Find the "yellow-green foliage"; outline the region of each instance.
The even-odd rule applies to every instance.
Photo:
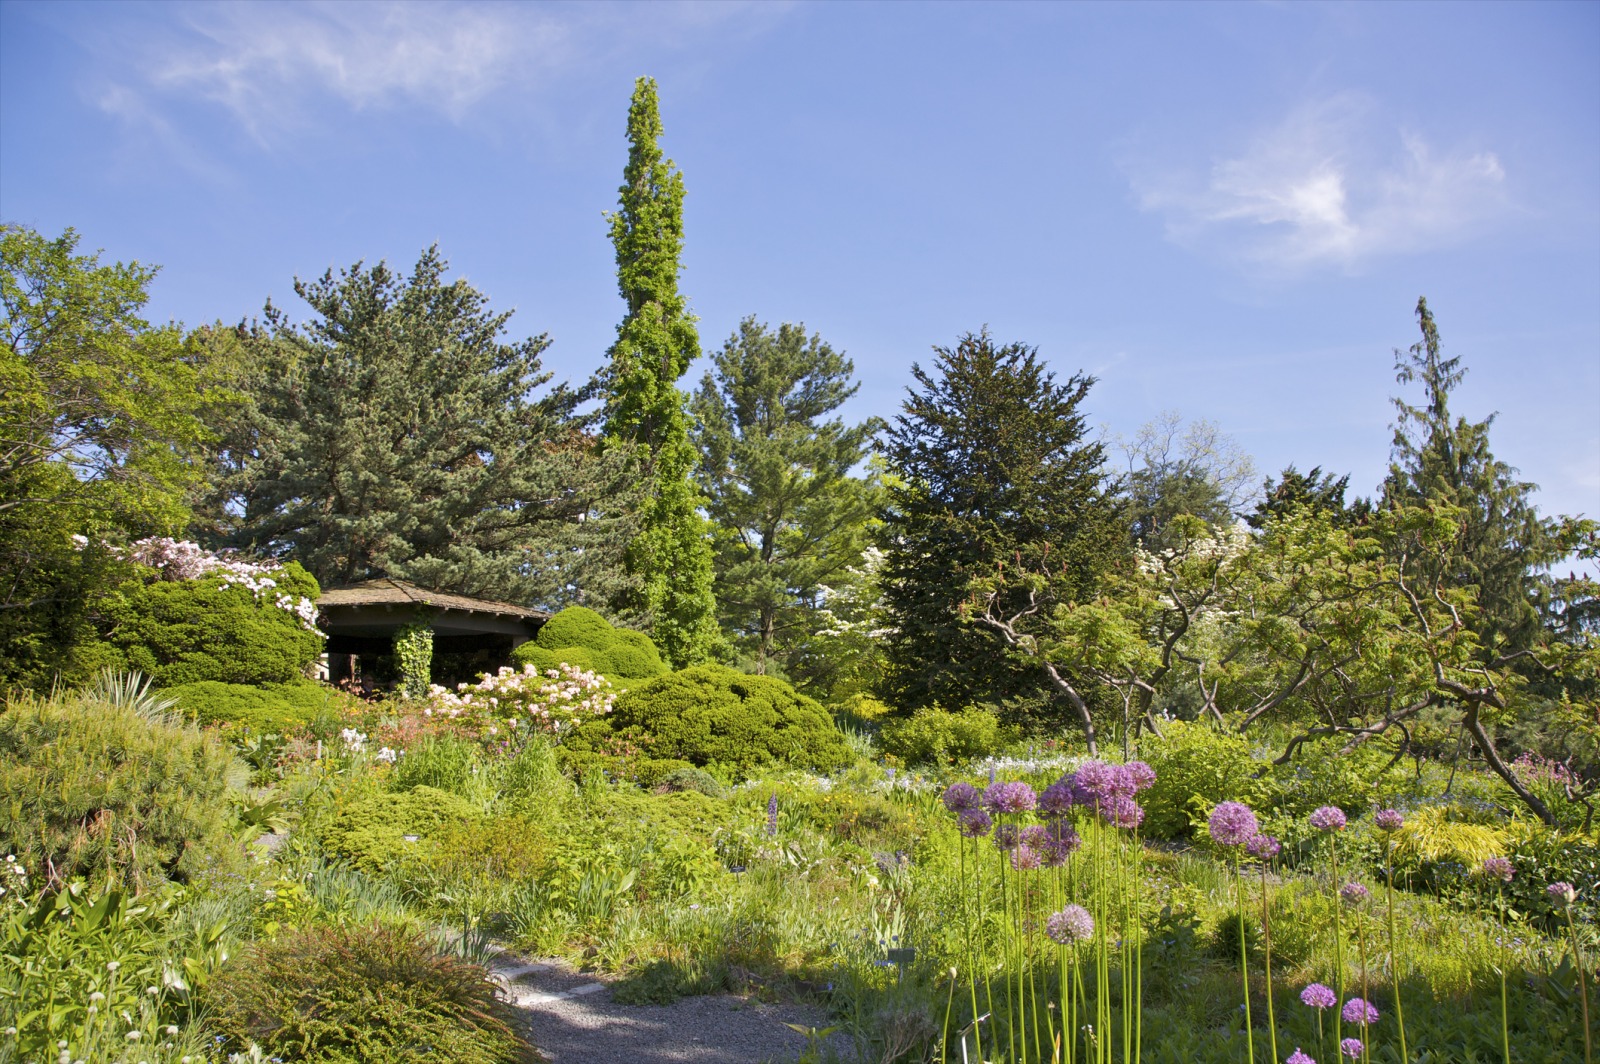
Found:
[[[210,680],[240,684],[286,683],[299,679],[308,665],[322,652],[323,637],[305,628],[296,614],[256,598],[248,589],[227,584],[219,575],[184,581],[128,581],[100,605],[111,627],[104,640],[123,665],[149,675],[159,688]],[[274,576],[278,588],[267,593],[315,599],[320,592],[314,579],[296,563],[290,563]]]
[[[1487,825],[1467,822],[1452,818],[1452,811],[1445,807],[1433,806],[1412,811],[1406,815],[1405,824],[1397,836],[1395,854],[1396,863],[1411,863],[1452,861],[1475,867],[1490,857],[1503,856],[1510,837],[1504,830]]]
[[[832,707],[837,716],[863,722],[873,722],[885,717],[893,710],[886,703],[865,693],[857,693]]]
[[[289,734],[304,728],[323,713],[338,710],[348,699],[333,689],[308,681],[257,686],[208,680],[179,685],[163,690],[163,696],[176,699],[178,708],[186,718],[203,725],[235,724],[258,733]]]
[[[268,1056],[311,1064],[532,1064],[540,1058],[517,1033],[510,1008],[499,1000],[482,967],[440,954],[416,932],[382,926],[361,928],[318,927],[259,943],[215,975],[206,989],[209,1023],[220,1032],[226,1050],[248,1050],[253,1042]]]
[[[1216,804],[1226,800],[1241,801],[1261,810],[1273,796],[1272,782],[1254,776],[1261,766],[1252,759],[1250,742],[1237,735],[1218,731],[1205,723],[1173,721],[1164,725],[1162,737],[1149,739],[1141,744],[1141,752],[1156,774],[1155,782],[1141,798],[1146,814],[1143,831],[1152,838],[1176,838],[1188,836],[1194,827],[1204,821]]]
[[[911,718],[892,721],[883,726],[881,740],[884,751],[908,764],[949,765],[995,754],[1004,740],[998,722],[993,714],[983,709],[969,708],[957,713],[936,709],[919,709]]]
[[[610,715],[581,725],[565,742],[575,753],[603,752],[620,740],[638,745],[653,757],[678,759],[698,766],[721,765],[729,772],[746,776],[755,767],[779,762],[819,770],[831,770],[850,762],[849,750],[831,718],[819,704],[776,678],[747,675],[726,667],[706,665],[659,677],[621,695]]]
[[[0,846],[34,870],[50,867],[62,878],[114,879],[138,885],[163,877],[186,878],[211,867],[232,865],[235,849],[229,831],[229,792],[245,782],[245,771],[217,739],[158,713],[147,717],[132,707],[77,693],[42,699],[27,697],[8,703],[0,719]]]
[[[644,633],[615,628],[593,610],[575,606],[560,611],[543,626],[533,642],[524,644],[513,651],[512,660],[517,665],[532,664],[542,672],[563,663],[600,673],[622,686],[663,675],[667,670],[654,644]]]
[[[322,834],[322,843],[326,849],[364,871],[379,871],[427,842],[449,825],[478,821],[481,815],[478,809],[464,799],[429,786],[419,786],[402,793],[377,793],[358,798],[337,813]],[[406,835],[418,836],[415,841],[407,841]]]

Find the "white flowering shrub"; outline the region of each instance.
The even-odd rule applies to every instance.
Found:
[[[316,625],[317,612],[313,599],[303,594],[286,593],[280,586],[285,567],[246,562],[209,551],[194,542],[174,540],[170,537],[146,537],[125,549],[111,548],[128,560],[155,569],[166,581],[187,581],[215,575],[227,586],[241,588],[251,593],[258,603],[268,604],[293,616],[308,631],[321,635]]]
[[[610,713],[616,694],[607,678],[572,665],[563,664],[543,672],[527,664],[520,671],[507,666],[473,684],[462,683],[453,691],[437,685],[430,687],[425,716],[438,721],[453,721],[467,727],[477,726],[485,739],[498,738],[504,730],[542,732],[558,736],[582,721]]]

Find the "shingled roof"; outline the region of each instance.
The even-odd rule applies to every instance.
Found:
[[[316,604],[320,608],[351,606],[375,606],[384,605],[429,606],[436,608],[481,613],[539,621],[547,620],[551,614],[536,609],[446,592],[427,590],[401,580],[385,578],[366,581],[346,587],[323,591]]]

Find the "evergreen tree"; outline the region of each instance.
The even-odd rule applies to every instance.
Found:
[[[720,616],[754,653],[754,672],[765,674],[775,653],[787,662],[787,649],[816,626],[819,589],[834,582],[860,563],[876,501],[875,483],[848,475],[866,455],[870,438],[882,425],[875,417],[852,427],[830,414],[856,392],[852,363],[815,335],[807,339],[803,325],[782,324],[775,334],[751,316],[714,357],[694,401],[701,455],[701,482],[718,536],[715,589]]]
[[[623,611],[644,614],[656,643],[675,669],[706,660],[721,641],[716,625],[710,529],[699,509],[704,503],[692,479],[697,462],[685,397],[675,384],[700,352],[695,321],[678,289],[683,233],[683,179],[657,145],[662,131],[654,79],[637,79],[628,118],[629,155],[617,211],[609,216],[618,270],[618,286],[627,308],[609,355],[605,433],[611,444],[632,450],[642,467],[645,495],[638,514],[638,531],[627,551],[627,563],[638,584],[616,603]]]
[[[1454,549],[1437,560],[1447,570],[1436,574],[1445,586],[1474,588],[1480,613],[1475,625],[1480,642],[1489,658],[1529,645],[1538,637],[1546,569],[1570,549],[1557,523],[1541,517],[1531,499],[1537,485],[1516,479],[1516,470],[1495,457],[1489,447],[1489,431],[1494,415],[1476,423],[1451,415],[1450,394],[1466,375],[1459,358],[1442,357],[1438,330],[1424,298],[1415,308],[1423,338],[1405,352],[1395,351],[1397,381],[1422,384],[1425,402],[1418,407],[1399,397],[1393,400],[1397,413],[1390,472],[1382,488],[1385,507],[1432,504],[1460,508],[1460,530]]]
[[[890,485],[881,534],[884,562],[881,576],[888,624],[886,696],[901,708],[939,704],[947,708],[1052,697],[1052,688],[1042,667],[1007,655],[997,634],[965,619],[974,584],[1009,569],[1048,574],[1044,586],[1008,585],[1000,594],[1000,607],[1008,617],[1028,609],[1028,595],[1038,596],[1039,610],[1020,623],[1042,627],[1052,605],[1082,601],[1094,595],[1104,573],[1128,554],[1127,537],[1115,504],[1102,489],[1103,447],[1089,440],[1081,404],[1094,379],[1080,374],[1058,384],[1029,346],[998,346],[986,332],[965,335],[954,349],[936,348],[932,372],[914,364],[915,385],[888,433],[884,450],[898,479]]]
[[[325,587],[385,576],[492,599],[555,606],[574,599],[588,577],[580,569],[617,561],[624,529],[592,518],[625,489],[625,462],[603,455],[574,412],[578,397],[563,385],[534,394],[551,379],[538,360],[549,341],[542,335],[510,344],[502,340],[510,313],[492,313],[484,296],[464,281],[444,282],[445,261],[429,248],[406,279],[381,263],[294,285],[315,316],[302,326],[269,303],[266,328],[241,329],[236,338],[247,348],[249,411],[227,428],[218,466],[224,473],[224,500],[212,500],[207,512],[241,514],[229,537],[231,544],[301,561]]]
[[[1308,509],[1316,514],[1328,514],[1336,527],[1347,527],[1365,520],[1371,511],[1370,499],[1358,499],[1347,505],[1345,496],[1348,487],[1349,475],[1337,477],[1317,466],[1306,473],[1299,472],[1294,464],[1289,464],[1276,479],[1269,477],[1262,483],[1262,496],[1253,512],[1244,518],[1251,527],[1258,530],[1300,508]]]

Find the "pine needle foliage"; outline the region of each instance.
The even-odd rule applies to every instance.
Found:
[[[130,698],[126,683],[117,691],[61,693],[47,698],[24,696],[9,703],[0,718],[0,845],[26,866],[63,882],[77,877],[143,887],[166,878],[184,879],[231,861],[228,795],[245,782],[245,771],[217,739],[171,720],[162,706],[142,694]]]
[[[405,929],[379,926],[346,928],[322,927],[291,933],[259,944],[214,977],[208,992],[212,1023],[234,1050],[247,1050],[252,1043],[272,1057],[317,1064],[532,1064],[540,1058],[512,1026],[511,1008],[498,999],[482,967],[437,952],[421,935]]]

